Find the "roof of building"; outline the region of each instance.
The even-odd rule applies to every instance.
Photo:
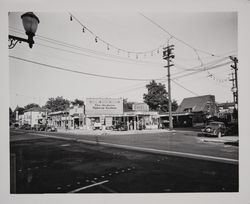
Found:
[[[40,107],[35,107],[31,108],[27,110],[24,111],[26,112],[46,112],[46,110]]]
[[[230,107],[234,107],[234,103],[232,102],[227,102],[225,103],[218,103],[217,105],[218,107],[229,108]]]
[[[67,109],[63,111],[57,111],[51,112],[47,115],[58,115],[62,114],[69,113],[69,110]]]
[[[191,112],[197,112],[206,111],[207,107],[207,103],[210,102],[215,102],[215,96],[213,95],[204,95],[202,96],[201,96],[185,98],[183,100],[177,109],[176,112],[184,112],[188,110],[189,109],[191,109]]]

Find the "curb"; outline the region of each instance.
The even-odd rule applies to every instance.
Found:
[[[238,165],[238,160],[236,159],[225,158],[213,156],[203,155],[201,155],[193,153],[188,153],[180,152],[165,150],[156,149],[143,147],[132,146],[120,144],[116,144],[112,143],[101,142],[97,139],[95,140],[91,140],[79,139],[62,137],[58,136],[46,135],[31,133],[31,134],[45,137],[52,138],[60,139],[64,140],[68,140],[85,143],[85,144],[100,145],[104,145],[102,146],[117,148],[129,150],[142,152],[151,153],[155,154],[168,155],[187,158],[202,160],[206,160],[210,161],[226,163],[237,165]]]

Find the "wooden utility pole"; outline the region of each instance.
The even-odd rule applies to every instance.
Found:
[[[235,109],[239,110],[238,109],[238,75],[237,73],[238,69],[237,65],[238,61],[239,60],[235,57],[230,56],[230,58],[233,62],[235,64],[230,66],[233,68],[234,72],[234,78],[232,78],[233,83],[233,87],[232,89],[234,96],[235,105]]]
[[[163,59],[166,60],[167,60],[167,66],[163,66],[166,68],[168,68],[168,76],[167,74],[168,80],[168,100],[169,116],[169,129],[173,129],[172,111],[172,107],[171,94],[171,82],[170,67],[174,65],[172,64],[171,63],[171,58],[172,58],[176,57],[172,54],[172,50],[174,49],[174,45],[168,45],[168,46],[163,48]]]

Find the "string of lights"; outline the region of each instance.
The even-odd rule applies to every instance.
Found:
[[[55,40],[51,38],[49,38],[42,36],[38,36],[39,40],[41,37],[41,40],[45,41],[50,40],[47,42],[50,42],[54,44],[65,46],[69,48],[81,49],[80,48],[84,49],[86,48],[84,48],[77,46],[71,45],[71,44],[60,41]],[[50,46],[38,43],[37,43],[38,45],[51,48],[52,49],[60,50],[62,51],[71,53],[76,54],[82,55],[90,57],[98,58],[99,59],[108,60],[108,59],[84,54],[67,50]],[[191,68],[185,68],[177,64],[175,66],[178,68],[180,68],[186,71],[197,71],[197,69],[202,68],[202,66],[198,66]],[[220,83],[222,83],[228,81],[228,79],[218,79],[213,75],[209,71],[208,76],[211,78]],[[229,57],[225,57],[218,60],[213,61],[206,64],[204,65],[211,65],[219,62],[228,58]],[[175,74],[179,74],[184,72],[179,72]],[[86,49],[88,51],[92,51],[95,52],[92,50]],[[137,62],[136,59],[135,61]],[[17,30],[16,32],[18,32]]]
[[[79,20],[76,16],[71,13],[69,13],[70,17],[70,21],[76,20],[75,21],[82,27],[82,31],[85,32],[89,32],[93,37],[96,43],[101,42],[105,44],[107,48],[107,50],[114,49],[117,51],[117,54],[120,54],[121,52],[126,53],[128,57],[131,57],[132,55],[137,59],[139,59],[140,55],[141,57],[152,56],[155,54],[160,54],[160,49],[161,49],[167,44],[168,40],[167,40],[156,47],[150,50],[144,51],[136,51],[124,49],[117,46],[109,42],[108,42],[96,34]]]
[[[225,78],[221,79],[223,78],[217,78],[215,75],[208,71],[208,75],[207,78],[212,79],[217,82],[220,83],[228,82],[230,79],[229,77]]]
[[[129,62],[132,63],[140,64],[149,66],[154,65],[159,66],[163,66],[164,64],[162,63],[145,60],[137,60],[130,58],[114,55],[112,55],[112,54],[99,51],[93,50],[86,48],[74,45],[61,41],[50,38],[44,36],[38,35],[36,35],[36,38],[40,40],[45,42],[55,44],[53,45],[61,46],[76,50],[86,53],[86,52],[91,54],[98,55],[105,57],[105,61],[107,57],[110,58],[115,59],[115,61],[120,60],[127,63]],[[20,29],[11,28],[10,30],[18,33],[22,34],[24,33],[18,30]],[[42,46],[46,46],[46,45],[43,45],[39,44]],[[52,48],[53,49],[51,46],[47,46],[48,47]],[[68,50],[63,50],[66,51]],[[90,57],[92,56],[87,56]],[[53,48],[55,49],[57,48]],[[62,49],[61,51],[63,51]]]
[[[164,28],[159,24],[154,21],[153,20],[142,13],[139,12],[139,14],[149,21],[156,26],[166,33],[172,38],[182,43],[193,50],[195,51],[193,52],[197,52],[197,51],[211,56],[216,57],[221,57],[213,53],[202,50],[194,47],[188,43],[183,40],[182,40],[171,33]]]

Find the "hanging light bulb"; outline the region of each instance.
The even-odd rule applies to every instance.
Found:
[[[70,17],[70,21],[74,20],[73,19],[71,14]]]
[[[82,30],[83,34],[85,31],[85,27],[83,27]]]
[[[98,42],[97,37],[96,35],[95,40],[96,44]]]

